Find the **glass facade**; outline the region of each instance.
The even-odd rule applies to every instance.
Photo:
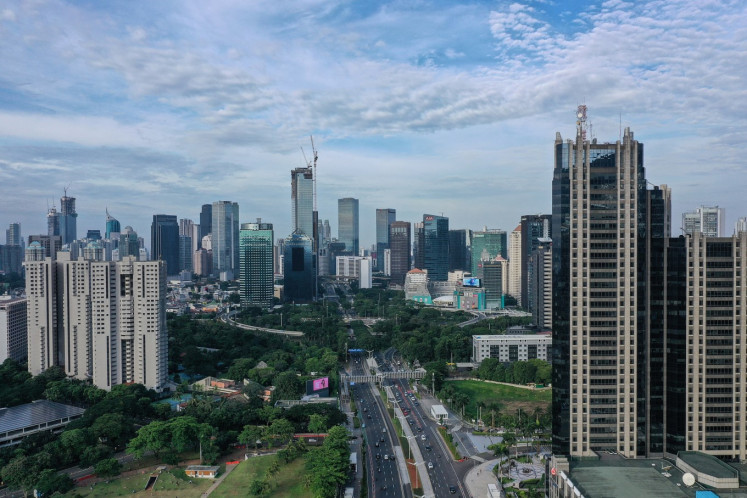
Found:
[[[376,237],[377,265],[376,270],[382,272],[384,271],[384,250],[390,248],[390,238],[389,227],[396,219],[396,210],[390,208],[376,209]]]
[[[427,214],[423,216],[424,234],[424,267],[428,272],[428,279],[434,281],[446,281],[448,277],[449,259],[449,219],[446,217]]]
[[[359,256],[359,203],[358,199],[352,198],[343,198],[338,200],[338,241],[344,243],[347,251],[350,251],[352,255]]]
[[[313,173],[311,168],[297,168],[291,171],[292,219],[292,232],[306,235],[313,238],[314,232],[313,191]]]
[[[213,270],[216,274],[228,271],[230,280],[238,272],[239,266],[239,207],[237,203],[229,201],[219,201],[212,204],[212,236]]]
[[[508,259],[507,233],[502,230],[490,230],[486,229],[482,231],[476,231],[472,234],[471,247],[471,270],[473,276],[479,276],[480,272],[480,262],[492,260],[499,256],[505,259]]]
[[[390,235],[391,281],[395,285],[404,285],[405,276],[410,269],[411,226],[411,222],[396,221],[389,225]]]
[[[273,250],[274,238],[273,225],[269,223],[245,223],[241,225],[240,236],[240,293],[242,306],[260,306],[266,308],[271,307],[273,303],[274,289]]]
[[[151,228],[151,257],[155,260],[163,260],[166,264],[166,275],[176,275],[179,271],[179,227],[176,215],[172,215],[158,214],[153,216],[153,220]]]
[[[313,242],[310,236],[294,233],[284,241],[284,297],[287,302],[309,302],[313,300],[315,287],[315,277],[313,263]]]

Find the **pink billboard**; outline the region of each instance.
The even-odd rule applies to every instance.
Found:
[[[313,390],[316,391],[325,389],[329,387],[329,380],[327,376],[323,378],[313,380]]]

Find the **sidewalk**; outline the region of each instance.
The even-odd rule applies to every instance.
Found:
[[[466,475],[464,481],[470,496],[476,498],[485,496],[487,492],[488,484],[495,484],[502,493],[502,488],[492,470],[498,463],[499,459],[494,459],[476,466],[469,471]]]
[[[212,485],[201,495],[201,498],[205,498],[209,496],[222,482],[238,465],[226,465],[226,471],[216,479]]]

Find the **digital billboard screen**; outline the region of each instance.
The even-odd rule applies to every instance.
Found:
[[[322,378],[313,380],[313,390],[316,391],[328,388],[329,386],[329,381],[328,377],[324,377],[326,378]]]
[[[325,397],[329,396],[330,388],[329,377],[322,378],[306,381],[306,395],[317,395],[321,397]]]
[[[463,286],[468,287],[480,287],[480,279],[476,277],[466,277],[464,278],[463,279]]]

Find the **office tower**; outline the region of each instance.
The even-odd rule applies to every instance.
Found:
[[[82,251],[82,255],[83,259],[90,261],[106,261],[105,252],[104,248],[100,240],[93,240],[86,244]]]
[[[389,249],[385,249],[384,254],[384,269],[383,271],[385,276],[391,276],[391,249],[387,248]]]
[[[193,253],[193,272],[199,276],[209,276],[212,272],[212,250],[201,248]],[[203,240],[209,240],[207,237]]]
[[[421,222],[416,222],[413,226],[413,268],[422,269],[425,267],[424,255],[425,257],[425,239],[424,224]]]
[[[179,235],[179,267],[180,271],[185,271],[192,272],[193,268],[193,252],[192,247],[193,245],[191,236],[183,235]]]
[[[306,235],[313,239],[314,233],[314,203],[313,173],[312,168],[297,168],[291,171],[292,218],[292,232]]]
[[[349,198],[338,199],[338,241],[344,243],[347,251],[350,251],[353,256],[359,256],[359,199]]]
[[[110,215],[107,207],[106,212],[106,229],[105,231],[106,239],[112,240],[113,237],[118,237],[118,235],[114,236],[112,234],[120,234],[120,225],[119,221]]]
[[[522,306],[521,299],[521,269],[522,265],[521,230],[521,225],[519,225],[509,234],[509,273],[508,294],[514,298],[519,306]]]
[[[429,280],[434,281],[446,281],[448,276],[449,254],[449,221],[448,217],[439,216],[427,214],[423,216],[424,234],[424,269],[427,270]]]
[[[10,223],[9,227],[6,231],[6,245],[13,245],[18,246],[22,245],[21,227],[20,223]]]
[[[331,241],[331,229],[328,218],[327,220],[326,218],[324,221],[323,229],[324,227],[324,237],[326,241]]]
[[[23,248],[19,245],[0,245],[0,273],[10,274],[11,273],[22,274],[23,252]]]
[[[553,273],[553,452],[560,455],[581,456],[593,455],[594,451],[615,450],[627,458],[646,454],[646,417],[645,394],[640,387],[645,384],[647,362],[645,354],[646,324],[644,288],[646,232],[646,181],[643,164],[643,145],[635,140],[627,127],[620,142],[603,144],[585,141],[585,106],[580,108],[576,141],[563,142],[558,132],[556,137],[553,185],[552,243]],[[522,234],[523,241],[530,240],[529,234]]]
[[[199,228],[199,232],[198,239],[200,245],[203,238],[212,232],[212,204],[203,204],[201,208]]]
[[[0,364],[9,358],[19,362],[23,360],[27,357],[27,298],[14,298],[8,295],[2,295],[0,298]]]
[[[485,303],[486,309],[503,309],[505,306],[503,286],[506,279],[505,276],[507,269],[507,260],[500,256],[498,256],[492,260],[481,262],[481,284],[485,291]]]
[[[60,200],[61,209],[59,215],[59,227],[63,245],[68,244],[77,239],[77,213],[75,207],[75,198],[67,196],[66,190],[64,195]]]
[[[709,237],[722,237],[725,233],[725,210],[716,206],[711,207],[701,206],[694,211],[682,213],[682,229],[684,234],[692,234],[696,232],[700,232]]]
[[[364,289],[372,287],[372,261],[370,257],[352,256],[338,256],[336,259],[336,273],[337,277],[353,278],[358,280],[359,288]]]
[[[471,256],[469,251],[471,239],[471,230],[460,229],[458,230],[449,230],[449,271],[459,271],[471,272]]]
[[[747,232],[747,217],[740,217],[735,224],[735,233],[743,232]]]
[[[552,330],[552,240],[543,238],[540,245],[532,254],[529,259],[527,284],[529,288],[528,291],[528,305],[533,311],[533,318],[536,325],[546,330]]]
[[[56,253],[62,249],[62,243],[61,236],[57,235],[56,236],[42,235],[30,235],[28,240],[29,246],[34,242],[38,242],[43,247],[45,256],[51,257],[52,259],[56,259]]]
[[[101,231],[97,229],[89,229],[88,231],[87,229],[86,239],[91,240],[101,240]]]
[[[192,237],[195,224],[192,220],[188,219],[179,219],[179,234],[182,235]]]
[[[213,272],[217,274],[225,273],[225,280],[233,280],[234,276],[238,271],[239,265],[239,207],[237,203],[229,201],[218,201],[213,203],[212,210],[212,234]]]
[[[138,259],[139,257],[140,246],[138,240],[138,235],[131,226],[126,226],[124,230],[120,232],[118,249],[119,253],[119,260],[123,259],[129,256],[133,256]]]
[[[390,224],[390,233],[389,237],[391,268],[391,283],[399,286],[404,285],[404,280],[407,273],[411,268],[410,261],[411,235],[411,223],[403,221],[396,221]]]
[[[273,225],[269,223],[262,223],[260,218],[256,223],[242,223],[240,233],[240,274],[239,272],[241,302],[242,306],[258,306],[269,309],[273,305],[274,289],[273,253],[274,236]]]
[[[472,233],[471,253],[472,275],[479,277],[481,274],[481,262],[492,260],[499,256],[505,259],[508,257],[507,250],[507,235],[504,230],[492,229],[484,227],[482,231],[476,231]]]
[[[166,262],[166,270],[168,275],[175,275],[179,273],[179,228],[176,215],[156,214],[153,218],[151,229],[151,258],[155,260],[161,260]]]
[[[309,302],[314,299],[316,282],[315,277],[315,269],[313,263],[313,241],[307,234],[294,233],[284,240],[284,297],[287,302]]]
[[[54,236],[60,236],[60,215],[57,211],[54,206],[49,209],[47,215],[47,235],[51,237]]]
[[[533,311],[528,294],[528,277],[527,268],[531,255],[541,244],[540,239],[547,239],[552,237],[551,225],[552,223],[551,215],[547,214],[542,214],[538,215],[525,215],[521,217],[521,234],[522,240],[521,244],[522,250],[521,287],[522,285],[521,305],[530,311]]]
[[[380,272],[384,270],[384,262],[383,260],[384,250],[389,248],[389,225],[395,221],[396,221],[396,210],[391,208],[381,208],[376,210],[376,248],[377,258],[376,271]]]
[[[99,388],[108,389],[117,384],[136,382],[158,391],[163,390],[167,382],[168,350],[165,301],[167,293],[165,263],[161,261],[138,262],[132,256],[118,262],[72,261],[67,252],[61,252],[57,262],[48,257],[38,261],[30,246],[25,264],[27,273],[26,288],[28,303],[28,367],[32,375],[38,375],[53,366],[62,366],[68,376],[83,380],[90,380]]]

